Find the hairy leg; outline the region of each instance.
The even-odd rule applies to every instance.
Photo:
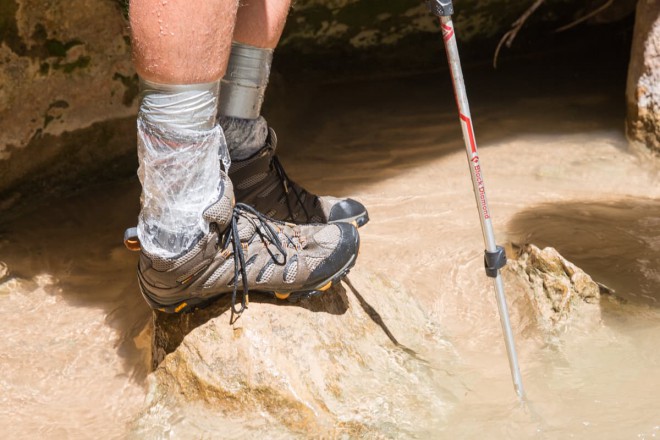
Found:
[[[261,48],[265,48],[274,49],[278,43],[282,33],[290,7],[291,0],[243,0],[238,10],[237,19],[233,37],[234,41]]]
[[[213,82],[219,80],[226,70],[238,4],[237,0],[130,0],[129,11],[134,61],[137,72],[141,78],[161,84],[189,84]]]

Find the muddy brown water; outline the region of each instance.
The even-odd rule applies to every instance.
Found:
[[[452,390],[447,412],[423,426],[401,426],[398,437],[439,438],[654,438],[660,435],[660,351],[656,350],[660,339],[660,204],[657,167],[629,152],[623,134],[622,73],[592,80],[589,72],[560,74],[537,68],[518,77],[512,72],[466,75],[498,241],[528,242],[552,246],[616,292],[602,298],[603,323],[595,330],[565,329],[542,343],[516,335],[529,404],[520,407],[513,392],[491,284],[483,277],[481,237],[450,87],[442,74],[400,79],[304,87],[308,98],[295,103],[288,114],[272,114],[271,120],[279,131],[281,155],[290,175],[316,192],[360,198],[370,209],[371,223],[362,230],[362,251],[353,282],[360,292],[360,268],[397,283],[427,310],[455,354],[451,361],[421,337],[412,321],[410,333],[392,335],[431,366],[446,371],[442,383],[418,385]],[[138,294],[134,272],[137,258],[121,246],[122,229],[133,225],[138,211],[139,187],[136,180],[95,187],[64,200],[52,200],[0,224],[0,259],[9,269],[0,287],[0,366],[0,420],[7,438],[123,438],[145,402],[149,357],[149,311]],[[385,398],[396,406],[396,395]]]

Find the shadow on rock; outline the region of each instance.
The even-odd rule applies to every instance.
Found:
[[[354,285],[353,285],[347,277],[344,281],[354,294],[364,312],[370,317],[373,322],[379,326],[394,345],[413,357],[422,362],[428,362],[423,359],[413,350],[400,343],[391,331],[381,316],[375,308],[367,302],[365,298],[361,295]]]
[[[534,243],[540,247],[551,246],[590,275],[594,280],[612,289],[617,297],[634,302],[658,307],[660,298],[660,200],[624,198],[611,201],[578,201],[562,203],[543,204],[518,213],[509,224],[510,240],[519,243]]]

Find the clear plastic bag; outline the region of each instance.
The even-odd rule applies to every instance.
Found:
[[[141,203],[142,207],[138,224],[138,235],[142,248],[149,253],[165,258],[175,257],[186,251],[204,234],[208,233],[208,224],[202,217],[203,210],[217,199],[221,160],[228,171],[230,160],[223,132],[219,124],[208,130],[193,130],[187,129],[165,130],[152,124],[145,113],[141,112],[138,116],[138,155],[140,164],[138,174],[142,187]]]

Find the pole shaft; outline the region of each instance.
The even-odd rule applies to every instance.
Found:
[[[483,172],[481,168],[469,105],[463,77],[453,24],[450,16],[441,16],[440,21],[451,73],[467,156],[470,169],[474,192],[480,219],[482,232],[486,250],[490,252],[495,252],[497,247],[490,213],[487,200]],[[513,337],[502,279],[498,269],[494,282],[497,299],[497,304],[515,390],[520,399],[524,398],[523,384]]]

